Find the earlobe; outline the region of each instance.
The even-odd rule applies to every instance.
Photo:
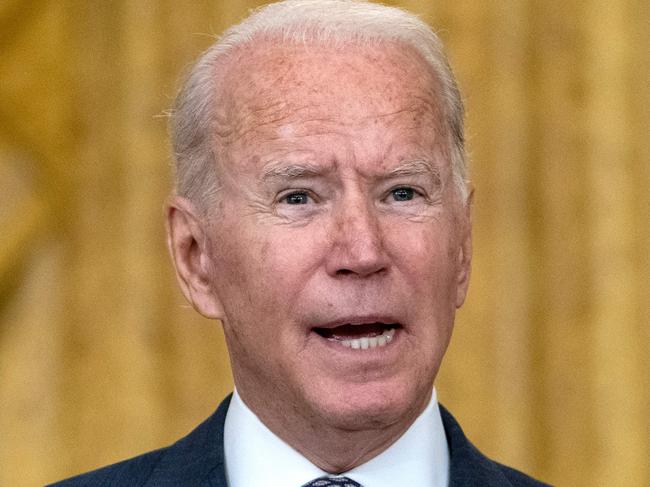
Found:
[[[207,224],[197,211],[193,204],[184,198],[176,196],[171,199],[166,208],[167,224],[167,243],[175,268],[178,281],[185,297],[200,314],[209,318],[218,319],[223,319],[223,308],[213,289],[211,280],[212,276],[210,250],[206,236]]]

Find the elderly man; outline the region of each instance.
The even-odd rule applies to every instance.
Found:
[[[468,441],[453,418],[437,404],[433,383],[451,336],[456,308],[461,307],[467,293],[471,256],[470,193],[466,181],[462,103],[436,34],[414,16],[396,8],[342,0],[290,0],[265,7],[231,29],[199,59],[180,93],[172,118],[177,187],[168,207],[168,241],[182,291],[198,312],[223,323],[236,389],[211,418],[173,446],[67,481],[64,485],[202,485],[240,487],[263,486],[480,486],[541,485],[523,474],[486,459]]]

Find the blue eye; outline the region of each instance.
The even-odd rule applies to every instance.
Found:
[[[309,200],[309,197],[306,192],[294,192],[287,195],[283,198],[283,201],[290,205],[296,205],[307,204]]]
[[[408,201],[414,199],[414,189],[406,187],[401,187],[392,190],[391,193],[392,196],[395,201]]]

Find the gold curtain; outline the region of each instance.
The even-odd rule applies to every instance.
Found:
[[[441,400],[454,412],[477,445],[490,455],[558,485],[650,486],[650,104],[650,3],[646,0],[443,1],[405,0],[394,3],[411,9],[435,26],[446,42],[466,100],[475,198],[475,258],[469,298],[459,317],[454,339],[437,383]],[[261,2],[82,0],[54,1],[4,0],[0,14],[0,485],[34,486],[165,445],[184,434],[208,414],[232,387],[226,350],[218,324],[200,318],[181,300],[164,246],[162,206],[170,183],[165,111],[171,105],[177,76],[220,31]]]

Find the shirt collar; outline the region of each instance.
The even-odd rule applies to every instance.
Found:
[[[264,486],[269,487],[298,487],[327,473],[318,468],[269,430],[243,402],[235,389],[226,417],[224,431],[224,450],[227,480],[230,487]],[[403,485],[444,487],[448,486],[449,466],[449,451],[434,388],[431,400],[425,409],[404,434],[384,452],[365,463],[343,474],[366,487],[389,487]]]

